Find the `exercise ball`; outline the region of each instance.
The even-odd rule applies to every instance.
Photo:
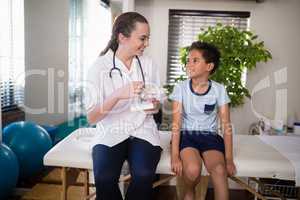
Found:
[[[13,190],[15,187],[17,183],[19,171],[19,166],[17,158],[13,151],[7,146],[5,144],[1,143],[0,144],[0,199],[6,199]]]
[[[43,158],[46,153],[50,150],[52,146],[52,142],[50,137],[46,130],[41,127],[35,123],[31,122],[26,122],[23,121],[19,122],[15,122],[10,124],[3,129],[3,142],[8,145],[16,155],[18,159],[20,168],[20,172],[19,179],[25,179],[33,176],[40,172],[43,168]]]

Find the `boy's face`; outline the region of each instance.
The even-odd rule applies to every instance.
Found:
[[[203,58],[202,53],[201,51],[194,49],[189,52],[187,60],[187,64],[186,64],[188,76],[191,78],[198,78],[202,77],[204,78],[208,78],[210,74],[210,72],[213,68],[214,67],[213,63],[207,63],[205,59]]]

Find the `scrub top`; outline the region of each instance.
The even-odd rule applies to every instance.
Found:
[[[149,142],[154,146],[161,146],[157,127],[153,118],[153,115],[147,114],[143,111],[131,111],[130,107],[134,100],[135,99],[128,99],[124,100],[120,100],[107,115],[96,124],[97,132],[98,134],[94,140],[92,145],[101,144],[111,147],[131,137],[135,137]],[[132,81],[143,81],[142,74],[138,62],[136,58],[133,59],[130,70],[125,66],[121,60],[116,57],[115,58],[116,67],[120,69],[122,73],[122,78],[117,70],[113,70],[112,78],[110,78],[109,73],[113,66],[113,53],[110,49],[105,55],[98,57],[89,70],[85,82],[85,106],[88,113],[95,105],[102,103],[117,89]],[[151,59],[146,56],[139,56],[145,79],[145,84],[160,88],[159,71],[155,66]]]

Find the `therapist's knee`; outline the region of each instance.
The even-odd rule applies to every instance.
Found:
[[[133,181],[140,182],[152,182],[154,180],[155,176],[155,174],[152,170],[148,169],[139,169],[134,172],[132,172],[132,175]]]
[[[102,172],[98,170],[97,172],[94,172],[95,185],[97,186],[100,185],[109,185],[113,184],[118,183],[118,179],[114,178],[116,177],[110,173],[104,172]]]

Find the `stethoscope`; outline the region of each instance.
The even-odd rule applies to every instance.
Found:
[[[113,66],[110,70],[109,72],[109,76],[113,82],[113,80],[112,75],[114,70],[116,70],[119,74],[122,80],[123,83],[123,75],[120,69],[121,68],[116,67],[115,60],[116,54],[115,56],[116,52],[114,52],[113,57]],[[138,62],[139,67],[141,72],[142,78],[144,84],[145,86],[145,78],[141,63],[137,55],[136,58]]]

